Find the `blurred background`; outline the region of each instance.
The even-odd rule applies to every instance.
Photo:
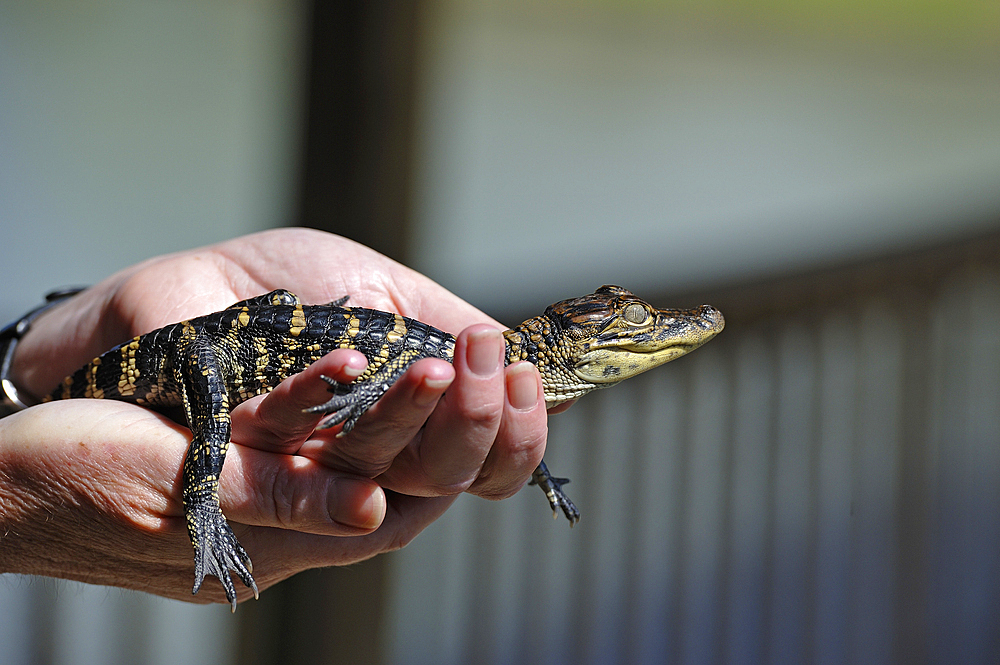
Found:
[[[727,315],[726,333],[696,354],[585,401],[550,421],[549,466],[574,480],[568,489],[584,516],[573,530],[551,519],[541,493],[531,488],[500,504],[465,496],[407,549],[356,566],[299,574],[236,612],[56,580],[0,575],[0,663],[907,663],[1000,663],[1000,86],[1000,5],[979,0],[631,1],[446,0],[334,3],[295,1],[12,0],[0,15],[0,321],[11,321],[59,285],[91,283],[142,259],[284,224],[314,226],[353,237],[419,269],[498,318],[513,324],[559,299],[618,282],[661,306],[717,305]]]

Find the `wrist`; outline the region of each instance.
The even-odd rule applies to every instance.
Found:
[[[56,290],[48,294],[43,304],[31,310],[21,317],[0,330],[0,417],[22,410],[37,401],[30,388],[18,379],[23,375],[17,369],[15,362],[15,354],[21,342],[31,329],[36,319],[53,307],[82,290],[81,288]]]

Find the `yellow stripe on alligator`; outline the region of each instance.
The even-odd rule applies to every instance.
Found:
[[[386,340],[387,344],[394,344],[404,337],[407,333],[407,327],[404,318],[398,314],[394,314],[394,326],[392,330],[387,333]]]
[[[101,359],[97,358],[91,363],[86,377],[87,383],[84,394],[85,398],[93,398],[100,399],[104,397],[104,390],[97,386],[97,371],[101,364]]]
[[[297,305],[293,310],[290,325],[289,334],[293,337],[298,337],[300,333],[304,330],[307,324],[304,314],[303,308],[301,305]]]
[[[62,388],[61,399],[70,399],[72,396],[71,389],[73,382],[73,378],[71,374],[64,379]]]
[[[356,337],[360,332],[360,319],[349,312],[345,316],[348,320],[348,327],[346,331],[346,335],[351,338]]]
[[[139,347],[139,337],[137,336],[128,344],[122,346],[121,351],[122,355],[121,368],[118,385],[119,394],[123,396],[132,396],[135,392],[135,383],[140,373],[136,365],[136,353]]]

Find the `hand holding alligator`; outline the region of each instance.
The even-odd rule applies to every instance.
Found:
[[[120,272],[40,317],[18,347],[12,377],[21,390],[41,397],[67,374],[123,339],[178,321],[225,308],[235,301],[290,286],[304,302],[326,302],[348,294],[352,304],[398,312],[458,334],[454,364],[432,357],[415,362],[347,436],[337,439],[329,430],[313,431],[322,416],[301,411],[330,397],[321,374],[347,383],[365,367],[364,355],[349,349],[336,350],[267,394],[239,405],[232,413],[232,441],[220,488],[221,503],[241,542],[253,552],[260,589],[307,568],[354,562],[403,545],[443,512],[462,490],[493,499],[511,495],[524,484],[542,457],[545,440],[545,406],[537,371],[527,362],[504,367],[499,324],[424,277],[368,249],[338,237],[313,231],[286,229],[249,236],[207,248],[156,258]],[[161,415],[122,402],[70,400],[45,404],[0,420],[0,550],[0,571],[35,573],[134,588],[174,598],[223,601],[218,585],[190,596],[191,558],[181,505],[181,470],[191,433]]]

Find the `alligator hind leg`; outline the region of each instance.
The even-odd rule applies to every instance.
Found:
[[[326,306],[331,307],[341,307],[349,301],[350,297],[349,295],[345,295],[326,304]]]
[[[246,586],[252,589],[256,599],[260,595],[252,574],[252,564],[248,555],[237,539],[221,510],[218,499],[218,481],[184,492],[185,513],[189,535],[194,549],[195,577],[192,594],[197,594],[206,574],[217,577],[225,590],[226,597],[235,613],[237,603],[236,593],[230,572],[234,572]]]
[[[572,527],[580,518],[580,513],[574,504],[562,490],[562,486],[570,482],[568,478],[555,478],[551,474],[543,460],[533,473],[530,484],[539,486],[545,493],[555,518],[560,508]]]
[[[219,480],[230,441],[231,427],[228,394],[223,376],[224,366],[218,360],[211,340],[194,334],[178,351],[175,374],[181,389],[188,425],[193,434],[183,468],[183,502],[188,531],[195,555],[195,580],[192,593],[198,593],[206,574],[217,576],[234,611],[237,603],[236,593],[230,574],[231,570],[258,596],[258,590],[251,573],[252,567],[249,556],[237,540],[221,509],[219,498]]]
[[[276,289],[271,292],[239,301],[227,307],[226,310],[236,309],[240,309],[244,307],[254,308],[263,306],[280,305],[300,305],[301,301],[295,294],[285,289]],[[326,306],[337,307],[341,307],[349,300],[349,296],[344,296],[326,304]]]

